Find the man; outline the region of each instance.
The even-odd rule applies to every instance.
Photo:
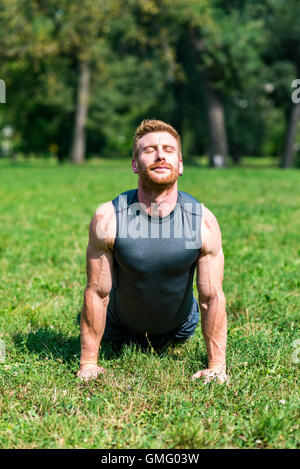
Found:
[[[189,194],[177,190],[177,179],[183,172],[180,136],[172,126],[158,120],[144,120],[136,130],[133,148],[132,169],[138,176],[138,188],[124,193],[115,199],[100,206],[91,220],[87,250],[87,281],[81,318],[81,350],[80,369],[76,375],[85,379],[95,378],[105,370],[96,363],[102,338],[121,344],[133,340],[141,344],[162,345],[170,341],[175,343],[184,342],[192,336],[199,319],[198,305],[193,295],[193,275],[197,268],[197,282],[202,330],[206,345],[208,358],[208,368],[195,373],[191,379],[204,378],[206,383],[213,379],[223,382],[227,380],[225,356],[227,325],[224,294],[222,288],[224,261],[219,225],[213,214]]]

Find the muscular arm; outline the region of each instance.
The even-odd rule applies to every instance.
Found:
[[[202,370],[194,375],[194,379],[203,376],[209,378],[221,373],[224,379],[226,379],[225,371],[226,369],[226,355],[227,321],[225,304],[226,304],[225,298],[222,287],[224,267],[224,257],[222,249],[221,232],[217,220],[209,210],[204,207],[202,231],[202,249],[197,265],[197,286],[199,298],[199,304],[201,312],[201,323],[203,336],[206,344],[208,360],[208,370]]]
[[[113,257],[111,249],[113,245],[114,237],[113,238],[114,221],[112,215],[111,207],[108,203],[101,207],[92,218],[89,229],[89,240],[86,253],[87,285],[84,291],[84,300],[81,317],[80,328],[81,349],[80,370],[77,375],[86,378],[95,377],[105,370],[97,366],[97,359],[101,341],[105,328],[107,307],[109,299],[109,294],[112,287],[112,275]]]

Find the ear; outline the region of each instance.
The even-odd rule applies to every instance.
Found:
[[[183,173],[184,168],[183,165],[183,161],[181,158],[179,161],[179,175],[181,176]]]
[[[134,156],[132,159],[132,170],[136,175],[139,171],[137,170],[139,169],[138,167],[138,163],[136,158]]]

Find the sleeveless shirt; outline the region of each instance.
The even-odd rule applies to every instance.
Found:
[[[192,196],[182,191],[178,191],[177,203],[173,211],[165,217],[149,216],[144,205],[138,202],[137,189],[133,189],[122,193],[112,201],[116,217],[116,236],[113,251],[113,283],[108,306],[108,313],[112,321],[125,329],[138,335],[147,333],[157,335],[168,333],[178,328],[187,321],[192,312],[194,299],[193,294],[193,279],[197,260],[200,254],[202,242],[201,238],[202,204]]]

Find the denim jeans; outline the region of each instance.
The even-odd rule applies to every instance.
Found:
[[[192,336],[199,321],[199,311],[198,304],[195,298],[194,298],[192,310],[186,321],[178,328],[168,333],[160,335],[144,334],[146,335],[139,334],[135,334],[123,328],[112,319],[108,310],[107,314],[106,325],[102,341],[109,341],[115,343],[119,346],[126,343],[134,342],[142,346],[146,346],[150,344],[154,347],[160,347],[171,343],[175,344],[184,343]]]

